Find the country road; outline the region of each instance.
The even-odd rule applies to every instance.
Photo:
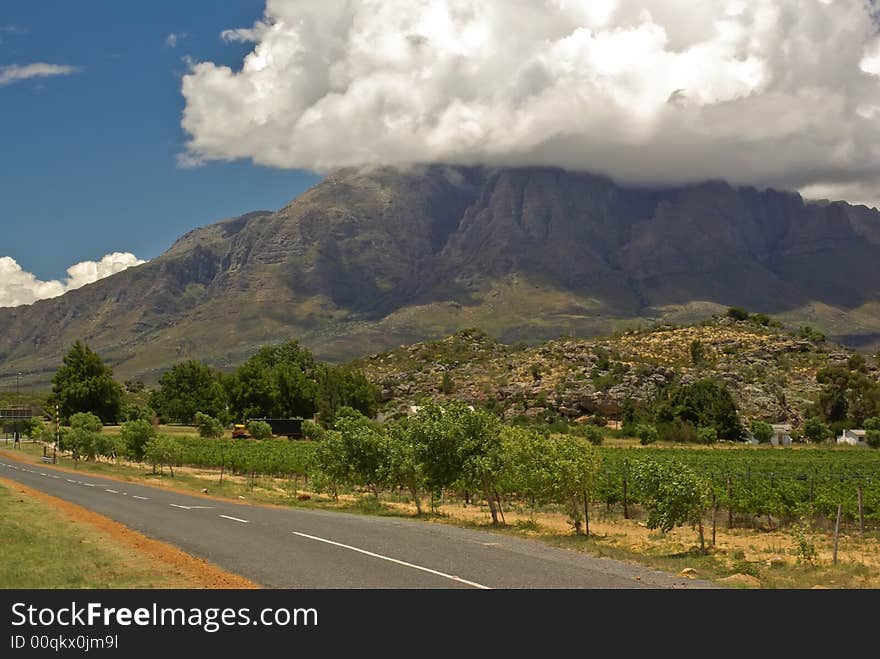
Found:
[[[455,588],[492,589],[535,588],[712,588],[714,584],[554,547],[534,541],[436,523],[325,511],[290,509],[241,504],[193,496],[144,485],[123,482],[0,458],[0,475],[108,517],[154,539],[161,540],[269,588],[417,588],[424,589]]]

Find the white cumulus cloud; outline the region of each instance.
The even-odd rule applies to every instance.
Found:
[[[67,269],[67,278],[63,281],[56,280],[42,281],[33,274],[24,270],[13,258],[6,256],[0,258],[0,307],[11,307],[30,304],[42,299],[57,297],[67,292],[81,287],[145,262],[130,253],[115,252],[106,255],[98,261],[85,261],[76,264]]]
[[[25,65],[11,65],[0,67],[0,86],[7,85],[19,81],[37,77],[47,77],[63,75],[68,75],[78,72],[80,69],[74,66],[43,63],[34,63]]]
[[[264,16],[251,27],[230,27],[221,38],[254,45],[238,70],[210,62],[194,63],[181,83],[185,104],[182,125],[190,137],[182,162],[192,164],[211,160],[248,159],[267,166],[325,171],[338,167],[443,162],[456,164],[553,165],[608,174],[626,183],[673,183],[714,178],[764,185],[846,191],[875,200],[880,194],[880,112],[880,42],[873,14],[875,0],[359,0],[267,0]]]

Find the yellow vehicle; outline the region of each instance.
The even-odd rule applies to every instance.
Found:
[[[234,424],[232,428],[232,438],[248,438],[247,428],[245,424]]]

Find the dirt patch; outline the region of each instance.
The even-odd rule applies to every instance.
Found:
[[[183,579],[195,583],[197,587],[209,589],[250,589],[261,588],[258,584],[238,575],[227,572],[212,563],[190,555],[170,545],[147,537],[123,525],[91,511],[23,485],[13,480],[0,478],[1,482],[12,490],[20,492],[46,503],[74,522],[88,525],[137,551],[169,566],[169,571],[180,575]]]

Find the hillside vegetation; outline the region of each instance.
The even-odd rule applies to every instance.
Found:
[[[829,367],[847,368],[853,359],[862,364],[856,353],[828,341],[811,329],[786,330],[758,315],[738,321],[725,314],[691,326],[664,325],[592,339],[560,338],[537,346],[505,345],[478,330],[466,330],[439,341],[419,343],[354,361],[382,390],[384,412],[389,415],[401,414],[424,399],[457,399],[496,410],[507,420],[527,419],[548,423],[572,421],[588,417],[621,420],[628,405],[646,403],[670,385],[686,385],[708,377],[726,384],[745,420],[760,419],[773,423],[788,422],[797,427],[815,412],[813,408],[822,390],[816,374]],[[862,366],[868,379],[878,382],[877,359],[867,359]]]

